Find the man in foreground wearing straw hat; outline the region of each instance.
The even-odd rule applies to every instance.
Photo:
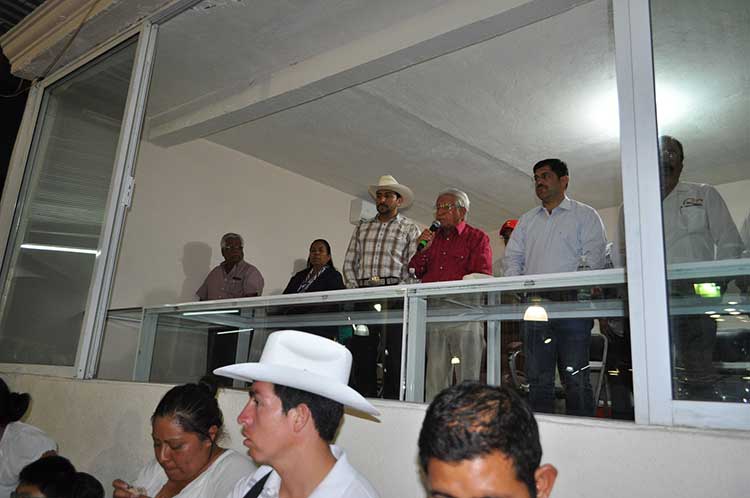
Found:
[[[274,332],[269,336],[259,362],[230,365],[215,370],[215,374],[245,381],[254,381],[250,389],[248,402],[238,418],[249,456],[261,466],[254,474],[239,481],[229,498],[378,498],[378,494],[366,478],[349,464],[344,451],[331,443],[343,417],[344,406],[372,415],[378,415],[378,411],[358,393],[347,386],[352,360],[349,350],[334,341],[299,331],[285,330]]]
[[[409,275],[408,263],[417,250],[417,242],[421,230],[416,223],[398,212],[412,205],[414,195],[410,188],[397,182],[393,176],[385,175],[380,177],[377,185],[371,185],[368,190],[376,205],[378,215],[371,219],[361,221],[352,234],[343,265],[343,277],[348,288],[398,284],[406,280]],[[376,376],[376,361],[378,352],[379,334],[372,330],[372,337],[353,336],[351,346],[355,359],[354,384],[360,393],[373,397],[377,395]],[[401,333],[401,324],[384,326],[386,352],[383,397],[397,400],[400,391]]]

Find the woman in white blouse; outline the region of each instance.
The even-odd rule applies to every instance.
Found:
[[[115,498],[225,498],[239,479],[253,472],[255,467],[247,457],[233,450],[220,447],[218,442],[223,432],[223,417],[216,398],[217,385],[209,378],[203,378],[199,384],[186,384],[172,388],[161,400],[151,418],[155,460],[146,465],[132,484],[119,479],[113,482]]]
[[[43,456],[55,454],[57,447],[56,443],[41,430],[31,425],[19,421],[27,411],[30,401],[30,394],[11,392],[4,380],[0,378],[0,498],[8,498],[15,489],[19,482],[19,474],[25,466]]]

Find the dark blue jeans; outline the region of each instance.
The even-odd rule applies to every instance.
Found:
[[[529,402],[534,411],[554,413],[554,400],[555,366],[557,368],[566,393],[566,415],[594,416],[593,392],[590,381],[589,365],[592,319],[558,319],[547,322],[524,322],[523,331],[523,341],[527,379],[530,385]]]

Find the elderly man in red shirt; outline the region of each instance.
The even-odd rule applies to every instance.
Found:
[[[465,221],[470,204],[467,194],[460,190],[451,188],[440,192],[436,202],[436,220],[440,222],[440,228],[434,232],[429,229],[422,232],[419,245],[422,249],[410,260],[409,267],[415,269],[416,275],[424,282],[459,280],[470,274],[492,275],[492,254],[488,234],[469,225]],[[457,380],[479,380],[482,354],[484,346],[484,332],[480,322],[431,324],[427,332],[426,402],[430,400],[444,388],[452,384],[453,370],[455,366]]]

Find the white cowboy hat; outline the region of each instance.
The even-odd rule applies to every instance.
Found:
[[[399,184],[393,176],[389,175],[384,175],[380,177],[377,185],[373,185],[369,186],[368,190],[372,198],[376,201],[376,194],[378,190],[389,190],[398,193],[403,199],[401,206],[404,209],[410,206],[413,201],[414,195],[411,189],[404,185]]]
[[[234,364],[214,370],[214,374],[245,381],[262,381],[294,388],[319,395],[360,411],[373,415],[379,415],[378,410],[356,391],[347,385],[352,363],[352,355],[345,347],[329,339],[296,330],[280,330],[269,335],[259,362]]]

